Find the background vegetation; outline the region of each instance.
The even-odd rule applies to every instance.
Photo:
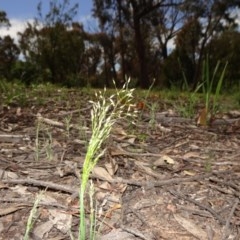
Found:
[[[224,85],[225,89],[231,86],[239,88],[240,81],[240,32],[236,14],[239,10],[240,4],[239,0],[203,0],[199,1],[187,0],[93,0],[92,14],[98,22],[98,28],[93,31],[87,31],[81,23],[74,20],[78,12],[78,5],[71,5],[70,0],[61,0],[57,1],[51,0],[49,4],[49,11],[43,15],[41,1],[37,7],[38,13],[33,23],[28,22],[26,30],[19,32],[19,40],[16,44],[10,36],[0,37],[0,78],[8,81],[19,80],[26,84],[49,82],[70,87],[76,86],[111,87],[113,78],[118,86],[122,86],[127,76],[134,80],[135,87],[148,88],[154,80],[155,87],[161,88],[172,87],[183,89],[196,89],[202,78],[202,71],[204,59],[208,56],[210,71],[213,71],[219,59],[223,67],[228,61],[228,67],[226,71]],[[0,27],[9,27],[10,23],[5,12],[0,11]]]

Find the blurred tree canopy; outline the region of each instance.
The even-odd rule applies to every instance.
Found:
[[[19,33],[19,42],[15,43],[9,36],[0,38],[0,73],[2,77],[9,79],[18,78],[28,84],[34,82],[50,82],[70,86],[82,86],[89,85],[97,87],[110,86],[113,78],[119,87],[124,83],[125,77],[131,77],[134,81],[136,86],[147,89],[154,80],[157,87],[167,87],[171,85],[183,86],[183,75],[188,85],[195,88],[201,79],[201,68],[204,60],[208,55],[213,69],[219,59],[222,63],[229,62],[227,73],[227,84],[239,84],[240,78],[240,71],[237,65],[240,60],[240,49],[239,45],[240,37],[237,15],[240,10],[240,0],[160,0],[93,0],[92,16],[98,21],[98,29],[90,32],[85,30],[83,24],[76,20],[79,8],[78,4],[71,5],[70,0],[49,0],[49,11],[43,14],[41,1],[37,7],[37,16],[33,22],[28,22],[26,29]],[[6,12],[0,11],[0,27],[11,27]]]
[[[1,37],[0,38],[0,76],[8,80],[12,80],[12,70],[14,67],[16,61],[17,61],[20,51],[17,45],[15,44],[13,39],[8,35],[7,36]],[[0,11],[0,29],[4,27],[10,28],[9,27],[11,26],[9,20],[8,20],[6,12],[2,11]]]

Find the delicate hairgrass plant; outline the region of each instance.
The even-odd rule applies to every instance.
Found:
[[[92,133],[88,146],[82,171],[81,181],[81,185],[79,190],[80,210],[80,215],[79,240],[86,240],[85,210],[84,203],[86,189],[90,174],[100,158],[104,154],[106,149],[101,147],[110,135],[111,130],[114,124],[119,120],[126,117],[136,115],[136,111],[132,110],[132,106],[133,93],[134,89],[129,89],[128,86],[130,79],[128,79],[122,88],[118,90],[115,84],[115,93],[109,97],[106,97],[106,88],[102,94],[102,92],[96,93],[96,102],[91,101],[92,107],[91,113]],[[93,227],[90,231],[90,235],[94,240],[94,235],[92,235]]]
[[[30,212],[30,214],[28,218],[25,234],[23,240],[27,240],[29,239],[29,235],[31,231],[33,226],[36,219],[37,208],[39,204],[40,200],[41,201],[43,194],[43,192],[39,193],[41,194],[38,194],[33,206]]]
[[[95,239],[96,227],[96,211],[97,213],[96,205],[94,203],[94,185],[92,181],[90,181],[89,193],[90,207],[90,229],[89,227],[90,234],[89,239]]]

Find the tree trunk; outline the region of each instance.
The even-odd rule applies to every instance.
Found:
[[[147,88],[149,87],[148,68],[146,58],[145,49],[145,45],[142,36],[141,32],[140,21],[138,18],[134,18],[134,28],[135,34],[136,50],[138,58],[139,76],[139,86],[142,88]]]
[[[124,45],[125,45],[123,41],[123,29],[122,12],[122,0],[117,0],[118,6],[118,14],[119,30],[120,51],[121,63],[121,76],[120,83],[125,82],[126,73],[125,66],[125,53],[126,49],[124,49]]]
[[[134,1],[131,1],[131,2],[133,9],[133,26],[135,35],[136,51],[138,62],[138,74],[139,78],[138,81],[138,85],[142,88],[148,88],[150,84],[148,74],[148,64],[146,60],[145,46],[141,31],[141,24],[140,22],[141,20],[138,15],[139,15],[138,10],[137,4],[139,4]]]

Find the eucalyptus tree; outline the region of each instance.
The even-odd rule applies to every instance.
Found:
[[[131,63],[134,70],[132,74],[137,71],[138,85],[144,88],[148,88],[150,84],[150,78],[151,74],[149,68],[152,57],[150,53],[152,48],[151,44],[157,39],[156,33],[153,34],[154,21],[157,20],[158,27],[159,25],[165,23],[161,18],[165,17],[165,21],[167,17],[162,14],[168,12],[173,18],[173,13],[170,14],[170,7],[176,7],[182,2],[179,0],[164,0],[160,1],[154,0],[143,0],[139,1],[135,0],[122,0],[124,1],[116,0],[94,0],[94,6],[93,10],[94,16],[98,18],[101,31],[113,33],[117,42],[116,56],[120,55],[120,67],[123,76],[131,67],[127,65]],[[165,57],[167,56],[167,43],[174,35],[175,29],[168,24],[162,27],[162,29],[158,28],[158,37],[161,41],[161,50]],[[174,27],[177,24],[176,15],[173,23]],[[165,39],[162,37],[165,30]],[[162,9],[161,15],[159,9]],[[166,7],[168,10],[163,11]]]
[[[76,17],[78,9],[78,4],[71,6],[70,0],[57,1],[51,0],[49,3],[49,9],[47,13],[43,15],[42,6],[42,2],[38,3],[37,10],[38,14],[33,23],[29,22],[27,27],[23,33],[20,33],[20,43],[21,49],[26,60],[27,61],[35,66],[37,72],[41,75],[43,79],[55,83],[65,83],[68,81],[75,81],[78,77],[78,75],[81,71],[82,66],[81,64],[84,52],[83,27],[77,23],[74,24],[74,18]]]
[[[239,66],[240,58],[240,33],[238,29],[234,29],[225,30],[222,34],[218,35],[215,35],[206,46],[206,51],[208,52],[209,56],[209,60],[213,68],[217,61],[221,60],[223,64],[227,62],[228,62],[228,66],[226,72],[226,80],[225,84],[226,88],[231,89],[236,86],[239,90],[240,82],[240,70]]]
[[[10,27],[11,26],[9,20],[7,16],[7,13],[5,11],[1,11],[0,9],[0,27]]]
[[[8,80],[12,80],[12,75],[14,67],[18,59],[20,51],[18,47],[15,43],[13,38],[12,38],[8,35],[9,36],[0,37],[0,72],[1,76],[2,76]]]
[[[8,80],[12,80],[12,75],[13,69],[18,59],[19,54],[20,52],[18,47],[14,41],[15,40],[8,35],[0,37],[0,73],[1,77],[3,77]],[[6,27],[10,27],[11,25],[7,16],[7,13],[4,11],[0,11],[0,28]]]
[[[185,49],[184,51],[190,56],[194,68],[193,71],[193,77],[189,80],[195,88],[199,81],[201,76],[202,63],[207,53],[206,48],[207,44],[216,36],[221,35],[225,31],[237,25],[237,18],[234,12],[237,8],[239,11],[240,4],[240,0],[202,0],[198,1],[190,0],[186,0],[181,10],[187,14],[187,21],[185,21],[185,26],[181,33],[180,31],[178,38],[177,36],[178,42],[185,34],[184,41],[187,42],[192,31],[195,31],[195,36],[190,36],[194,43],[191,49],[185,44],[178,44],[178,49]]]
[[[98,19],[99,27],[99,32],[95,34],[95,40],[98,40],[99,45],[101,46],[102,52],[103,63],[102,68],[102,72],[105,78],[105,84],[109,86],[110,80],[114,79],[117,83],[117,72],[116,68],[118,52],[116,46],[116,40],[118,37],[119,32],[117,19],[119,19],[117,15],[119,12],[117,9],[117,5],[119,1],[113,0],[107,1],[109,0],[93,0],[93,7],[92,11],[94,17]],[[120,3],[121,5],[121,0]]]
[[[121,73],[126,73],[137,77],[139,86],[145,88],[149,87],[152,78],[155,77],[161,78],[161,66],[169,57],[169,43],[175,39],[176,50],[172,49],[171,59],[178,58],[182,61],[186,61],[186,68],[189,68],[188,77],[193,86],[197,85],[200,75],[202,62],[204,58],[205,50],[206,46],[212,37],[220,33],[236,23],[232,10],[240,5],[240,0],[202,0],[198,1],[192,0],[119,0],[94,0],[94,6],[93,10],[94,16],[98,18],[101,31],[111,37],[112,44],[109,48],[114,49],[111,57],[120,58],[119,64]],[[117,60],[111,64],[113,70]]]

